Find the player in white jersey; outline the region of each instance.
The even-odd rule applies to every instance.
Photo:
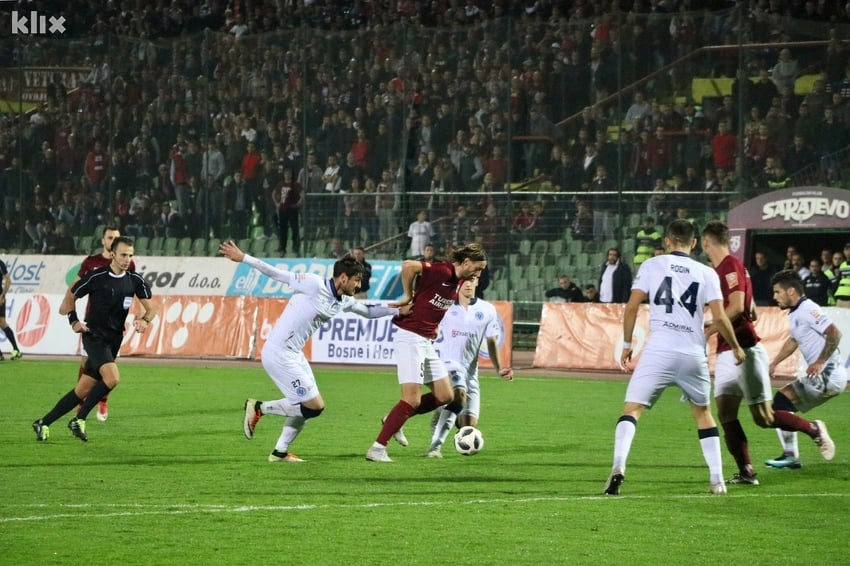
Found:
[[[486,338],[488,354],[498,374],[507,381],[513,380],[512,367],[503,367],[499,359],[498,342],[501,333],[498,315],[494,306],[490,303],[474,297],[479,278],[464,280],[459,290],[457,301],[449,308],[440,324],[442,339],[438,344],[439,354],[449,372],[455,398],[435,414],[431,444],[426,456],[430,458],[442,458],[441,448],[457,420],[459,426],[477,426],[480,413],[480,387],[478,375],[478,361],[480,346]]]
[[[782,270],[772,277],[773,296],[780,308],[789,310],[790,335],[769,367],[770,375],[774,376],[777,365],[799,348],[807,366],[805,372],[779,390],[774,396],[773,405],[775,410],[806,412],[822,404],[845,390],[847,382],[846,370],[841,363],[838,346],[842,336],[840,331],[816,303],[805,296],[803,283],[796,270]],[[796,433],[777,430],[783,449],[783,455],[765,462],[769,466],[779,468],[801,468]],[[835,446],[823,422],[816,419],[814,430],[801,429],[811,437],[826,460],[831,460],[835,453]]]
[[[286,284],[293,289],[294,294],[270,333],[262,351],[262,363],[265,370],[284,395],[282,399],[271,401],[246,400],[243,427],[245,436],[251,440],[258,422],[264,414],[274,414],[286,417],[282,432],[268,460],[272,462],[298,462],[303,461],[288,450],[308,419],[318,417],[325,406],[310,366],[302,350],[307,341],[318,328],[340,312],[354,312],[369,319],[399,314],[400,309],[358,302],[353,296],[360,287],[363,268],[352,255],[347,254],[334,263],[333,279],[324,279],[311,273],[294,273],[280,270],[243,252],[232,241],[221,243],[220,252],[234,262],[243,262],[271,278]]]
[[[715,271],[688,256],[696,243],[693,225],[685,220],[674,220],[666,229],[665,244],[670,254],[650,258],[641,265],[632,285],[631,295],[625,309],[623,328],[624,343],[620,361],[625,371],[632,370],[632,337],[638,311],[644,301],[649,300],[649,337],[640,360],[628,385],[623,412],[616,425],[612,470],[604,488],[604,494],[617,495],[624,478],[627,458],[635,435],[637,422],[646,407],[652,407],[667,387],[677,385],[690,403],[692,414],[697,425],[701,448],[710,473],[710,492],[716,494],[727,493],[722,471],[720,443],[718,429],[710,410],[710,382],[703,328],[703,307],[707,303],[719,332],[729,343],[738,364],[744,361],[745,355],[736,338],[731,324],[724,311],[719,279]]]

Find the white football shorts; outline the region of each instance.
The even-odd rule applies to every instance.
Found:
[[[305,355],[301,352],[294,352],[284,349],[264,348],[262,352],[262,365],[267,373],[290,403],[296,404],[305,402],[317,397],[320,393],[311,368]]]
[[[682,391],[683,397],[698,406],[708,406],[710,402],[710,378],[706,355],[699,353],[685,353],[672,351],[644,350],[627,387],[625,401],[652,407],[661,396],[666,388],[675,385]]]
[[[734,355],[730,349],[717,354],[715,372],[715,397],[726,395],[740,397],[750,406],[772,400],[772,392],[769,373],[769,356],[763,345],[759,343],[752,347],[745,349],[746,359],[742,364],[736,365]]]
[[[448,372],[443,362],[438,356],[432,340],[406,330],[398,328],[394,337],[394,348],[397,365],[398,379],[400,384],[410,383],[427,384],[448,376]]]

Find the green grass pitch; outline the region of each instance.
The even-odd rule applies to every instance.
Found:
[[[731,486],[727,497],[709,496],[707,473],[689,412],[672,390],[640,421],[620,498],[600,495],[610,467],[614,425],[622,407],[625,382],[518,376],[508,384],[487,373],[482,378],[484,451],[465,458],[446,445],[443,460],[426,460],[429,416],[417,416],[405,426],[411,446],[389,445],[394,464],[368,463],[363,456],[379,430],[381,416],[399,399],[394,371],[315,369],[327,407],[321,418],[308,423],[292,450],[307,461],[302,464],[271,464],[266,461],[283,421],[271,415],[260,420],[254,440],[245,439],[240,428],[245,397],[277,398],[279,393],[260,367],[208,367],[202,360],[189,367],[122,363],[122,383],[111,399],[109,422],[88,421],[89,443],[74,440],[65,426],[69,416],[52,425],[49,442],[37,443],[29,423],[46,412],[74,383],[76,363],[26,360],[3,363],[3,408],[0,425],[0,564],[305,564],[775,564],[794,559],[813,564],[847,564],[846,537],[850,507],[848,414],[850,394],[834,399],[808,416],[825,420],[838,447],[834,461],[825,463],[808,437],[800,436],[802,470],[771,470],[761,464],[781,451],[774,431],[756,429],[747,414],[742,415],[761,486]],[[724,470],[727,476],[736,470],[724,449]]]

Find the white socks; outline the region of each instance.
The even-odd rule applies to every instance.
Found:
[[[448,409],[444,408],[440,410],[440,414],[432,436],[431,447],[433,448],[442,446],[451,430],[454,426],[457,419],[457,415]]]
[[[622,420],[617,423],[615,430],[614,455],[612,470],[618,471],[621,473],[625,473],[626,463],[636,431],[636,424],[627,420]]]
[[[710,483],[715,484],[724,482],[722,467],[721,447],[719,436],[708,436],[710,437],[701,438],[700,442],[705,461],[709,468],[710,478]]]
[[[300,404],[292,404],[285,398],[272,401],[265,401],[261,403],[261,409],[264,414],[270,414],[288,417],[303,417]]]
[[[284,453],[288,452],[288,448],[302,430],[306,421],[304,417],[296,416],[298,417],[287,417],[281,434],[275,446],[276,451]]]
[[[793,458],[799,458],[798,442],[797,433],[794,431],[785,431],[780,429],[776,429],[780,442],[783,448],[783,454],[793,454]]]

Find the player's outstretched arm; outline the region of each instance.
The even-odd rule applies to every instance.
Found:
[[[391,307],[380,304],[369,304],[357,301],[355,301],[350,304],[346,310],[367,318],[378,318],[386,316],[394,316],[398,314],[400,309],[396,307]]]
[[[271,278],[287,284],[292,284],[293,275],[291,272],[280,270],[264,262],[245,253],[232,241],[228,241],[220,243],[220,253],[235,262],[243,262]]]
[[[221,243],[219,252],[226,257],[237,263],[242,262],[246,254],[232,241],[226,241]]]

